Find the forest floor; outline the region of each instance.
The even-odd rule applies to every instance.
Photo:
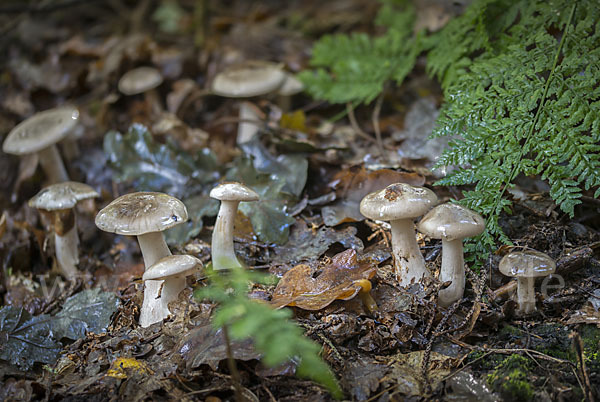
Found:
[[[61,278],[55,266],[53,243],[38,212],[26,204],[46,183],[37,159],[0,154],[0,258],[0,292],[4,306],[0,312],[0,400],[232,400],[234,396],[224,340],[211,326],[212,302],[194,299],[190,288],[172,307],[173,317],[143,329],[138,324],[144,267],[136,239],[99,231],[94,224],[95,213],[119,195],[142,190],[164,191],[185,201],[191,220],[166,236],[174,254],[191,254],[209,263],[211,237],[218,205],[208,197],[209,190],[222,180],[254,178],[264,197],[253,212],[249,203],[236,217],[236,252],[247,265],[280,277],[300,263],[309,265],[313,278],[325,271],[335,274],[340,253],[351,250],[374,267],[371,293],[378,308],[369,312],[358,297],[313,305],[311,311],[292,306],[295,320],[322,349],[322,356],[338,378],[347,399],[354,400],[588,400],[600,394],[600,284],[598,200],[585,198],[572,219],[558,210],[548,194],[548,187],[540,178],[519,177],[510,193],[515,205],[512,215],[503,215],[500,224],[515,245],[498,248],[476,272],[468,271],[465,299],[449,308],[437,306],[438,281],[401,288],[393,274],[389,228],[358,215],[358,203],[368,193],[399,181],[430,187],[442,202],[461,198],[461,188],[434,186],[438,174],[430,169],[446,143],[428,138],[443,100],[438,84],[427,77],[420,61],[401,87],[387,88],[381,102],[359,107],[348,117],[346,107],[316,101],[301,93],[292,97],[290,107],[272,97],[249,98],[261,119],[261,141],[236,147],[238,100],[208,94],[209,82],[226,66],[249,58],[279,62],[292,74],[307,68],[312,43],[324,34],[357,31],[372,32],[377,3],[358,0],[262,2],[201,0],[159,1],[56,1],[38,2],[7,1],[0,4],[0,133],[6,135],[15,125],[39,111],[66,104],[79,108],[78,153],[65,144],[61,148],[71,179],[92,185],[101,195],[94,203],[80,206],[77,219],[81,237],[79,278]],[[314,383],[294,376],[295,362],[269,369],[249,342],[232,343],[245,399],[267,401],[332,400],[327,391]],[[519,318],[508,279],[498,271],[498,263],[504,254],[523,247],[543,251],[557,262],[556,276],[549,281],[537,280],[537,312]],[[156,90],[158,97],[120,94],[116,83],[125,72],[137,66],[156,66],[165,80]],[[461,10],[427,1],[419,9],[419,22],[434,28]],[[418,241],[429,269],[437,274],[441,261],[441,242],[418,234]],[[275,286],[255,285],[250,296],[270,302]],[[199,274],[190,286],[204,287],[206,278]],[[374,139],[378,127],[383,137],[383,153]],[[56,340],[42,331],[51,322]]]

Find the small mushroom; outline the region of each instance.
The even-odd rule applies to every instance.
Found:
[[[136,68],[125,73],[118,82],[118,90],[125,95],[129,96],[141,94],[143,93],[148,104],[157,109],[155,111],[159,113],[162,109],[161,102],[155,89],[162,84],[163,80],[162,76],[158,70],[152,67],[146,66]]]
[[[146,270],[142,278],[145,281],[164,281],[159,299],[151,299],[146,307],[152,310],[161,311],[163,316],[167,317],[170,313],[168,308],[168,304],[177,299],[180,292],[186,288],[186,277],[195,273],[202,267],[202,262],[196,257],[189,255],[171,255],[161,259]]]
[[[499,264],[499,271],[506,276],[517,278],[517,292],[518,314],[525,315],[532,313],[536,310],[535,292],[534,287],[536,277],[545,277],[555,272],[556,266],[556,262],[546,254],[533,250],[528,250],[510,253],[504,256]]]
[[[279,64],[262,61],[247,61],[243,63],[229,67],[216,75],[211,84],[211,92],[216,95],[232,98],[246,98],[265,95],[275,91],[280,88],[286,79],[286,75]],[[258,131],[257,124],[247,122],[247,120],[258,120],[252,106],[245,102],[241,102],[239,106],[239,119],[241,120],[238,126],[237,143],[242,144],[252,140]]]
[[[30,207],[51,212],[53,217],[55,240],[55,253],[58,266],[61,272],[66,278],[71,279],[78,275],[77,265],[79,261],[78,252],[79,239],[74,208],[78,201],[86,199],[98,197],[99,195],[93,188],[88,185],[76,182],[69,181],[51,185],[43,189],[31,199],[27,202]]]
[[[481,234],[485,227],[485,222],[479,214],[457,204],[446,203],[435,207],[424,216],[417,226],[418,230],[429,237],[442,240],[442,262],[439,280],[443,282],[452,281],[451,285],[439,292],[438,304],[445,308],[463,297],[465,285],[465,273],[463,249],[463,239]]]
[[[213,269],[218,270],[237,268],[243,267],[236,257],[233,244],[233,235],[234,223],[239,203],[243,201],[247,202],[251,201],[255,201],[259,199],[259,195],[251,189],[241,183],[233,182],[229,182],[220,184],[211,190],[210,197],[214,198],[221,201],[220,207],[213,232],[211,248],[212,262]]]
[[[422,187],[415,187],[402,183],[394,183],[382,190],[371,193],[364,197],[360,204],[360,212],[368,219],[390,221],[392,237],[392,250],[396,275],[402,286],[406,286],[425,277],[430,277],[431,275],[425,266],[424,260],[416,240],[416,234],[413,220],[427,212],[437,201],[437,196],[429,189]]]
[[[185,205],[178,199],[163,193],[149,192],[137,192],[124,195],[114,200],[98,213],[95,220],[96,226],[102,230],[122,235],[133,235],[137,237],[146,270],[161,259],[172,255],[164,239],[163,231],[186,221],[188,217]],[[165,319],[164,311],[153,302],[159,295],[162,281],[154,280],[146,280],[144,286],[144,298],[140,316],[140,326],[145,327]]]
[[[65,106],[40,112],[25,120],[12,129],[3,143],[3,152],[20,156],[23,155],[37,153],[39,157],[39,161],[50,183],[51,184],[70,180],[57,148],[56,144],[68,135],[77,123],[79,116],[79,111],[75,107]]]

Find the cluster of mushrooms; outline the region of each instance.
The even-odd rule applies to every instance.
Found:
[[[463,239],[481,234],[485,227],[485,222],[480,215],[458,204],[447,203],[434,206],[437,201],[436,195],[429,189],[401,183],[396,183],[366,196],[360,203],[360,211],[366,218],[390,222],[392,238],[392,251],[396,276],[402,286],[408,286],[430,275],[416,240],[414,219],[424,216],[416,226],[421,233],[434,239],[442,239],[442,260],[439,278],[441,283],[450,282],[450,285],[439,292],[438,304],[444,308],[462,299],[465,287],[465,268],[463,252]],[[534,288],[535,278],[552,274],[556,267],[555,262],[546,254],[532,250],[508,253],[501,261],[499,267],[501,273],[517,279],[517,292],[518,314],[525,315],[535,311],[535,293]]]
[[[428,237],[442,240],[442,263],[439,281],[451,283],[439,293],[438,303],[445,308],[463,298],[465,284],[465,272],[462,244],[464,238],[478,235],[484,230],[484,220],[480,215],[457,204],[443,204],[435,207],[437,196],[430,189],[397,183],[365,196],[360,205],[360,212],[369,219],[390,221],[392,236],[392,248],[395,270],[400,285],[407,286],[430,275],[416,240],[414,219],[425,214],[416,227]],[[3,152],[35,159],[41,165],[49,184],[29,201],[29,206],[40,211],[45,222],[53,230],[57,268],[67,278],[75,278],[79,272],[78,235],[75,210],[78,202],[99,197],[98,193],[88,184],[70,181],[56,144],[62,141],[72,143],[79,116],[78,110],[71,106],[63,106],[37,113],[13,128],[3,143]],[[163,320],[170,314],[168,306],[186,286],[186,277],[197,273],[202,266],[201,261],[192,255],[172,255],[161,232],[188,220],[186,207],[181,201],[167,194],[152,192],[137,192],[124,195],[114,200],[97,214],[95,224],[102,230],[122,235],[137,236],[145,266],[143,303],[140,314],[140,325],[144,327]],[[302,90],[302,84],[277,64],[253,61],[231,67],[219,73],[212,82],[210,93],[239,99],[275,93],[282,108],[286,109],[290,96]],[[235,255],[233,244],[233,226],[239,203],[259,200],[254,191],[240,183],[222,183],[210,191],[210,196],[222,201],[213,233],[211,250],[213,269],[220,270],[243,266]],[[524,315],[535,310],[534,277],[551,274],[555,268],[554,262],[545,254],[531,251],[509,253],[500,263],[500,272],[517,278],[519,311]],[[118,83],[119,91],[127,96],[143,94],[153,106],[161,107],[155,89],[163,82],[160,73],[151,67],[140,67],[125,74]],[[240,120],[237,143],[242,144],[252,140],[258,131],[254,120],[259,120],[252,106],[242,101],[239,107]]]

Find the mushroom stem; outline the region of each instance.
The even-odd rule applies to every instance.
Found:
[[[418,281],[424,277],[430,277],[431,275],[425,266],[425,262],[416,241],[416,232],[412,219],[398,219],[390,222],[392,237],[392,249],[394,260],[395,272],[401,286],[407,286],[414,282]]]
[[[55,253],[58,266],[62,274],[68,279],[74,279],[78,274],[77,265],[79,261],[78,256],[78,248],[79,240],[76,225],[75,225],[63,235],[62,235],[55,231]]]
[[[235,217],[238,209],[239,201],[231,201],[223,200],[221,204],[213,232],[211,248],[212,264],[214,270],[221,270],[237,268],[243,268],[242,264],[238,261],[235,254],[233,240],[233,233]]]
[[[38,152],[39,157],[39,161],[51,184],[63,182],[69,180],[69,178],[59,153],[55,145],[52,145]]]
[[[239,118],[237,140],[236,140],[238,145],[251,141],[256,135],[259,130],[257,123],[259,123],[258,117],[252,105],[248,102],[240,102],[239,109]]]
[[[442,282],[452,281],[451,285],[439,292],[438,304],[443,307],[449,306],[463,297],[465,286],[465,272],[462,239],[446,240],[442,238],[442,264],[439,279]]]
[[[536,310],[535,291],[534,287],[535,281],[535,277],[517,277],[517,294],[518,310],[518,314],[523,315],[531,314]]]
[[[164,284],[161,293],[160,298],[163,308],[167,315],[169,315],[168,304],[173,301],[177,300],[180,292],[184,290],[187,284],[185,275],[181,277],[175,277],[167,279]]]
[[[169,313],[167,309],[166,313],[160,298],[160,293],[161,287],[164,281],[160,280],[148,280],[144,282],[144,293],[141,311],[140,312],[140,326],[147,327],[154,323],[162,321]],[[162,232],[151,232],[137,236],[141,252],[144,260],[146,270],[162,258],[171,255],[171,253],[164,239]]]

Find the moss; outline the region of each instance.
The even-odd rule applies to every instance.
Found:
[[[579,331],[584,347],[584,353],[587,369],[591,372],[596,372],[600,371],[600,329],[592,325],[583,325]]]
[[[492,373],[488,375],[487,381],[494,391],[498,392],[501,396],[507,400],[516,401],[529,401],[533,399],[534,393],[532,385],[527,381],[529,364],[527,359],[519,355],[514,354],[507,358],[501,363],[497,367]]]

